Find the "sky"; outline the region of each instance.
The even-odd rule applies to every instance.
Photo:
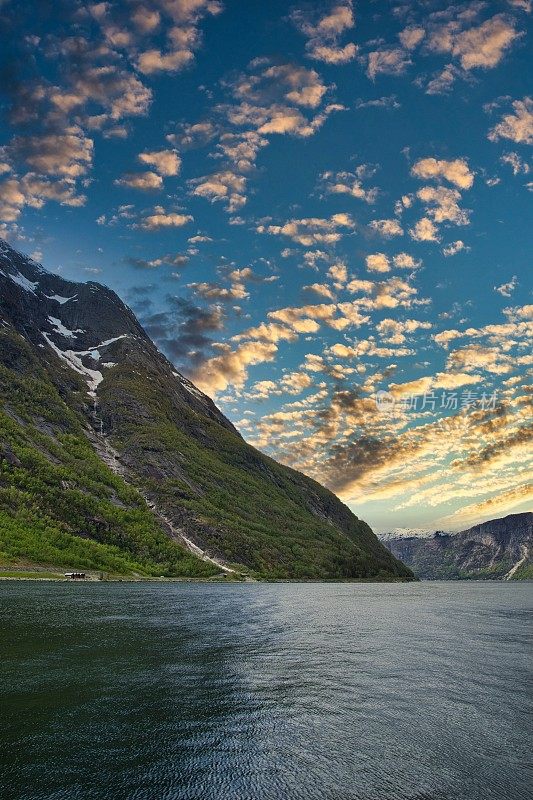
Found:
[[[92,280],[109,285],[129,304],[163,352],[220,406],[247,440],[275,458],[323,482],[379,532],[402,527],[453,530],[531,507],[531,217],[533,114],[529,0],[482,2],[393,1],[249,2],[238,0],[119,0],[95,3],[72,0],[0,0],[3,45],[0,57],[0,235],[50,269],[72,280]]]

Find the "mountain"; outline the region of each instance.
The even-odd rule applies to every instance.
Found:
[[[380,543],[367,524],[357,518],[334,494],[309,478],[278,463],[248,445],[212,401],[174,368],[154,345],[133,314],[113,291],[97,283],[76,284],[46,270],[0,241],[0,564],[49,564],[127,574],[208,577],[223,572],[272,579],[412,579],[412,573]]]
[[[415,537],[420,538],[424,538],[432,536],[432,532],[422,528],[406,528],[398,527],[386,532],[378,533],[378,538],[384,542],[390,540]]]
[[[385,535],[380,538],[395,557],[409,565],[417,577],[428,580],[449,579],[522,579],[533,578],[533,513],[527,512],[512,515],[478,524],[464,531],[453,534],[438,532],[431,536],[392,537]]]

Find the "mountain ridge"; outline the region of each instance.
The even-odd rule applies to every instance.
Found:
[[[380,534],[380,539],[391,552],[411,567],[416,575],[422,579],[488,579],[511,580],[533,578],[533,512],[524,512],[482,522],[456,533],[435,532],[432,536],[393,537]]]
[[[219,409],[160,353],[131,311],[111,289],[94,282],[76,284],[48,271],[2,242],[0,246],[0,333],[2,337],[3,481],[0,485],[0,509],[9,516],[8,492],[21,509],[20,491],[31,485],[31,469],[10,464],[9,448],[14,452],[24,442],[29,460],[38,463],[43,482],[24,501],[34,501],[36,522],[43,509],[61,533],[108,547],[126,548],[129,558],[141,554],[153,575],[159,568],[158,547],[167,573],[178,572],[178,561],[201,572],[234,571],[271,579],[411,579],[413,575],[382,546],[370,529],[333,494],[308,477],[278,463],[251,447]],[[77,525],[71,526],[67,508],[56,520],[57,488],[50,476],[65,454],[65,438],[71,436],[87,455],[107,498],[102,508],[91,478],[77,461],[72,500],[81,511]],[[142,516],[144,529],[133,536],[123,519],[119,535],[114,520],[118,513],[112,499],[122,493]],[[81,509],[88,505],[98,510],[86,530]],[[46,394],[48,407],[34,403],[35,392]],[[154,545],[147,532],[150,525],[158,544]],[[33,374],[40,376],[36,387]]]

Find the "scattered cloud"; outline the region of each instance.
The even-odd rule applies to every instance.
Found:
[[[292,219],[282,225],[267,225],[261,224],[257,226],[257,232],[284,236],[299,244],[306,246],[312,246],[316,244],[334,244],[342,238],[344,230],[351,230],[355,229],[355,223],[351,215],[345,213],[333,214],[330,218],[314,218]]]
[[[162,187],[163,183],[161,176],[151,171],[140,173],[127,173],[114,181],[116,185],[129,188],[138,189],[144,191],[151,191],[159,189]]]
[[[373,272],[385,273],[391,270],[390,260],[388,256],[383,253],[376,253],[374,254],[367,255],[366,260],[366,267],[368,271]]]
[[[434,222],[427,217],[423,217],[415,223],[413,227],[409,229],[409,234],[414,241],[439,242],[440,238],[438,234],[438,230]]]
[[[376,220],[372,220],[369,224],[369,228],[387,239],[396,236],[401,236],[404,232],[398,220],[394,219],[380,219]]]
[[[374,187],[370,188],[364,188],[362,181],[367,174],[372,172],[367,165],[360,165],[353,173],[344,171],[336,172],[326,171],[320,176],[324,191],[328,194],[345,194],[364,201],[369,204],[375,203],[378,195],[378,189]]]
[[[478,26],[474,26],[462,30],[456,19],[434,27],[430,35],[426,45],[430,51],[438,53],[449,53],[458,58],[463,69],[468,70],[476,68],[489,69],[498,65],[503,58],[506,52],[521,35],[515,28],[513,19],[503,14],[497,14]]]
[[[159,206],[154,209],[154,213],[145,216],[140,223],[140,227],[151,231],[158,230],[162,228],[177,227],[181,227],[193,221],[193,217],[189,215],[166,211]]]
[[[352,41],[341,46],[340,38],[355,25],[352,0],[332,0],[329,4],[329,8],[324,14],[324,3],[317,3],[314,9],[308,7],[295,9],[291,13],[290,17],[294,25],[306,38],[306,51],[309,58],[333,65],[345,64],[354,59],[357,51],[356,45]]]
[[[174,176],[179,174],[181,164],[181,160],[175,150],[162,150],[160,151],[143,152],[138,155],[138,160],[142,163],[153,167],[158,174],[165,177]]]
[[[381,48],[381,49],[373,51],[368,54],[367,76],[374,81],[379,74],[398,76],[402,75],[412,63],[408,52],[400,48]]]
[[[474,174],[470,169],[468,163],[465,158],[454,159],[449,161],[432,158],[422,158],[414,164],[411,169],[411,174],[422,179],[439,179],[443,178],[461,189],[470,189],[474,181]]]
[[[233,213],[246,204],[246,189],[247,179],[243,176],[229,170],[225,170],[201,178],[191,179],[189,183],[192,195],[205,198],[213,202],[224,202],[229,213]]]
[[[488,137],[491,141],[496,141],[502,138],[508,139],[518,144],[533,144],[533,99],[526,97],[521,100],[516,100],[512,103],[514,114],[506,114],[502,118],[489,132]]]
[[[457,240],[444,247],[442,251],[445,257],[449,257],[455,255],[460,252],[464,251],[468,251],[470,248],[461,240]]]
[[[390,110],[400,109],[401,105],[396,95],[392,95],[388,96],[382,96],[378,98],[368,100],[360,98],[356,101],[355,106],[356,109],[369,108],[382,108]]]
[[[515,176],[519,174],[529,174],[530,169],[529,164],[522,159],[516,152],[507,152],[502,155],[500,159],[501,162],[510,166]]]
[[[504,297],[510,297],[512,294],[518,283],[517,275],[515,275],[506,283],[494,287],[494,291],[498,292],[500,294]]]
[[[213,395],[224,390],[230,385],[238,387],[242,387],[247,379],[250,366],[275,360],[277,346],[273,343],[254,341],[249,341],[241,344],[233,351],[229,345],[219,345],[220,354],[206,360],[194,371],[191,377],[194,382],[200,389],[208,394]]]

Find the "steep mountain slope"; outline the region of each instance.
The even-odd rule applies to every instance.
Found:
[[[394,538],[383,536],[382,541],[395,556],[411,567],[416,575],[423,579],[518,579],[533,578],[533,513],[527,512],[485,522],[456,534],[437,533],[429,537],[408,537]]]
[[[0,452],[0,549],[6,558],[21,558],[50,563],[88,564],[118,571],[143,571],[149,574],[214,574],[223,566],[267,578],[411,579],[411,571],[390,555],[365,523],[359,520],[331,492],[305,476],[279,464],[249,446],[208,397],[177,372],[152,343],[132,313],[112,291],[96,283],[74,284],[46,271],[2,242],[0,246],[0,389],[2,397]]]

